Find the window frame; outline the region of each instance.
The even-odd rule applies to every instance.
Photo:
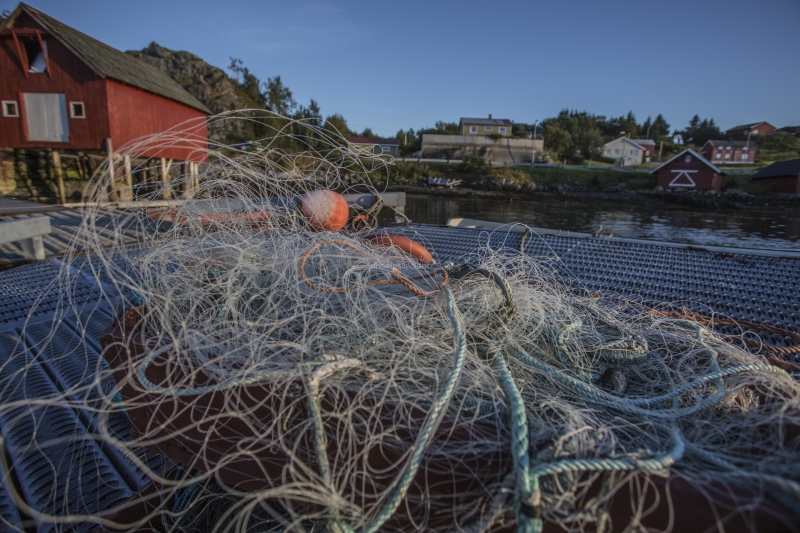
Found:
[[[2,103],[2,116],[9,118],[17,118],[20,116],[20,112],[19,105],[18,101],[8,100],[9,101],[3,100]],[[13,105],[15,111],[14,114],[7,113],[7,108],[8,104]]]
[[[500,127],[499,126],[498,131],[501,134],[505,134],[507,130],[507,128],[505,127]]]
[[[470,126],[469,132],[472,133],[478,133],[478,126],[476,125],[472,125],[474,126]]]
[[[484,131],[492,131],[493,127],[494,126],[484,126]]]
[[[86,111],[84,102],[80,101],[70,101],[69,104],[70,118],[79,119],[86,119]],[[82,114],[80,115],[75,114],[75,105],[81,105]]]
[[[691,154],[687,154],[684,159],[684,162],[687,163],[691,162],[692,158]]]

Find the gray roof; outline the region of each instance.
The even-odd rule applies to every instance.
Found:
[[[753,141],[744,141],[718,140],[710,140],[705,144],[709,144],[712,146],[722,146],[743,147],[747,146],[757,148],[757,144]]]
[[[476,118],[460,118],[460,124],[483,125],[490,125],[509,126],[513,124],[509,119],[498,119]]]
[[[794,176],[800,173],[800,159],[791,159],[793,160],[788,160],[776,162],[760,170],[751,176],[750,179],[754,179],[775,177]]]
[[[654,140],[648,139],[630,139],[634,142],[635,142],[640,145],[650,145],[655,146],[656,144]]]
[[[80,32],[25,4],[20,4],[19,8],[8,20],[12,23],[21,9],[49,30],[51,34],[69,48],[92,68],[101,77],[113,79],[181,103],[206,113],[211,113],[204,105],[192,96],[164,72]]]
[[[653,174],[665,166],[669,165],[672,162],[681,157],[688,152],[689,153],[700,161],[708,166],[716,172],[720,174],[726,174],[700,154],[690,149],[686,149],[658,167],[652,170],[649,174]]]
[[[753,126],[755,126],[761,124],[769,124],[769,123],[765,121],[761,121],[759,122],[753,123],[736,126],[725,131],[729,131],[741,129],[747,129]]]

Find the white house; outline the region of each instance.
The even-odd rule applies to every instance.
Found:
[[[641,165],[646,152],[645,148],[630,139],[624,137],[620,137],[605,144],[603,148],[603,156],[615,159],[618,166],[626,166]]]

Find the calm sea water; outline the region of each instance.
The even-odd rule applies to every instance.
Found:
[[[471,218],[506,223],[519,222],[530,226],[633,238],[693,244],[698,245],[800,251],[800,209],[775,212],[766,207],[757,211],[745,210],[734,212],[699,211],[684,207],[656,207],[635,202],[622,203],[617,201],[580,199],[508,200],[478,198],[443,198],[408,195],[406,213],[413,222],[443,224],[450,218]]]

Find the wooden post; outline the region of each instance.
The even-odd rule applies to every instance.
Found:
[[[107,137],[105,141],[108,155],[108,156],[109,188],[104,191],[105,200],[109,200],[109,194],[113,192],[114,190],[116,179],[115,180],[114,156],[112,139]]]
[[[160,161],[161,163],[161,175],[162,195],[162,199],[168,200],[171,199],[171,192],[169,180],[169,171],[172,164],[172,159],[167,160],[167,159],[162,157]]]
[[[125,177],[125,184],[122,196],[124,201],[133,201],[133,182],[132,175],[131,158],[127,154],[123,156]]]
[[[66,196],[64,183],[63,176],[63,172],[61,159],[60,154],[56,149],[52,153],[52,161],[55,172],[56,179],[58,188],[59,198],[62,205],[66,203]]]

